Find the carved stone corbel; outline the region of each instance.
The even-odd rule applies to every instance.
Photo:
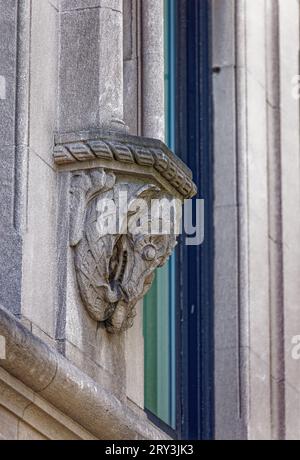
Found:
[[[176,244],[176,234],[174,222],[170,222],[168,233],[141,231],[152,227],[150,214],[152,199],[171,198],[175,197],[181,199],[192,197],[196,192],[196,188],[191,179],[191,174],[187,167],[171,153],[163,143],[159,141],[112,133],[97,132],[64,135],[57,138],[54,153],[54,159],[59,169],[72,171],[70,217],[70,245],[74,251],[74,263],[79,291],[83,304],[93,319],[105,323],[106,329],[111,333],[121,332],[132,326],[137,302],[142,299],[151,286],[156,268],[164,264],[172,252]],[[107,231],[107,224],[110,219],[115,226],[115,231]],[[130,218],[139,223],[138,229],[129,225]],[[126,196],[126,204],[120,202],[120,196]],[[109,208],[107,203],[113,204],[113,212]],[[140,203],[145,203],[144,209]]]

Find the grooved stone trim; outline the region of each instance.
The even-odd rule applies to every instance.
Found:
[[[62,134],[55,136],[54,161],[59,167],[64,166],[69,167],[73,170],[77,166],[79,170],[83,164],[92,160],[92,167],[109,167],[109,162],[119,164],[119,170],[122,169],[122,165],[134,165],[140,167],[138,171],[142,174],[148,173],[154,170],[166,180],[183,198],[187,199],[193,197],[197,192],[197,188],[192,179],[192,174],[188,167],[178,158],[172,153],[164,143],[159,140],[140,137],[119,133],[100,131],[94,132],[86,132]]]

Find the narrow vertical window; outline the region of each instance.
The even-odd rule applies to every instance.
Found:
[[[176,429],[176,359],[175,352],[176,348],[175,297],[175,256],[172,256],[168,264],[156,272],[156,278],[150,291],[144,301],[145,378],[145,409],[152,415],[172,428]],[[165,65],[165,140],[170,148],[174,150],[175,103],[175,0],[165,0],[164,17]]]

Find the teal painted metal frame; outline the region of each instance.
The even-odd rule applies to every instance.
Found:
[[[165,80],[165,89],[166,99],[165,103],[166,111],[166,124],[165,128],[166,136],[166,143],[172,151],[175,151],[175,124],[176,120],[175,115],[176,93],[175,95],[176,81],[176,51],[175,47],[176,41],[175,31],[176,19],[176,1],[172,0],[165,0]],[[170,297],[169,302],[170,304],[169,309],[170,313],[169,320],[170,324],[169,328],[170,332],[170,420],[170,425],[174,430],[176,427],[176,253],[172,255],[169,264],[169,289]]]

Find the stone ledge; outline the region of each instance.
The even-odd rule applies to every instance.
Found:
[[[128,172],[128,166],[138,166],[139,168],[133,170],[133,174],[140,170],[141,174],[149,173],[152,169],[171,185],[185,199],[192,198],[197,192],[197,188],[192,179],[192,173],[188,167],[177,157],[172,153],[164,143],[159,140],[139,137],[111,131],[100,131],[73,133],[68,133],[55,136],[54,161],[58,166],[78,166],[82,167],[85,162],[93,162],[93,168],[97,165],[94,163],[98,160],[99,166],[103,166],[104,160],[106,168],[110,162],[112,166],[117,162],[119,166],[124,165],[124,171]]]
[[[22,430],[16,429],[17,437],[4,437],[4,439],[14,439],[23,440],[32,439],[36,440],[40,439],[59,440],[97,440],[97,438],[45,400],[9,373],[0,367],[0,436],[6,428],[12,428],[6,426],[5,421],[1,418],[3,408],[12,414],[12,425],[22,426],[27,426],[27,432],[33,430],[29,438],[22,435]],[[35,434],[39,435],[36,438]]]
[[[6,338],[6,360],[0,360],[0,366],[64,414],[69,417],[99,439],[112,440],[131,439],[168,439],[168,436],[152,424],[142,412],[140,416],[90,378],[55,350],[36,337],[11,314],[0,306],[0,334]]]

